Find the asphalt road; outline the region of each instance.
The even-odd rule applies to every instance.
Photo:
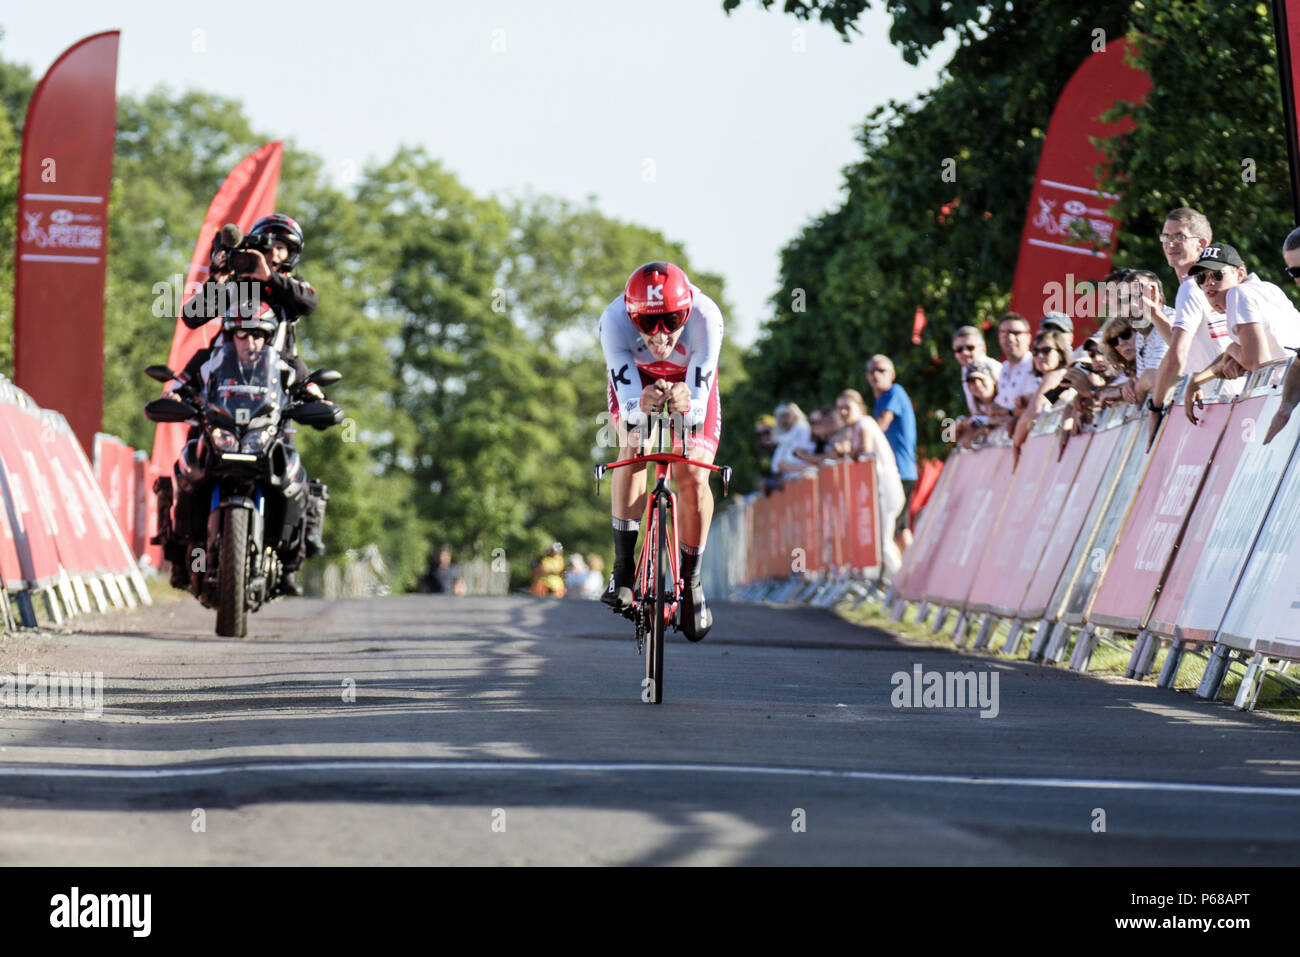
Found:
[[[36,707],[0,707],[0,865],[147,864],[1291,864],[1300,850],[1300,726],[1146,686],[909,644],[818,610],[718,603],[714,632],[698,646],[675,637],[667,648],[664,704],[651,707],[639,699],[643,667],[627,624],[597,604],[516,596],[500,599],[411,596],[369,601],[280,601],[254,616],[246,641],[212,637],[213,614],[188,601],[81,620],[75,633],[10,636],[0,647],[0,670],[104,672],[103,715]],[[924,670],[997,673],[998,714],[982,719],[978,708],[895,708],[892,674]]]

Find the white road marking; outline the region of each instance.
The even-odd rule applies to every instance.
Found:
[[[1146,791],[1293,797],[1300,798],[1300,788],[1290,787],[1098,779],[986,777],[970,775],[690,763],[621,762],[551,762],[496,760],[402,760],[382,761],[348,760],[285,762],[243,762],[185,767],[139,768],[94,768],[0,765],[0,778],[42,777],[135,780],[205,777],[249,773],[321,771],[530,771],[551,772],[662,773],[666,772],[824,778],[848,780],[1090,790]]]

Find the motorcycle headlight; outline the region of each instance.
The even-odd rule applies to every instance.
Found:
[[[211,439],[217,451],[222,452],[236,452],[239,448],[239,440],[234,434],[227,430],[219,428],[214,428],[211,432]]]
[[[254,453],[261,452],[272,440],[276,431],[274,427],[269,427],[251,432],[245,436],[242,444],[244,452]]]

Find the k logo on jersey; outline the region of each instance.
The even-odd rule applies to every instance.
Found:
[[[627,375],[629,365],[625,364],[618,370],[610,369],[611,382],[615,385],[620,384],[631,385],[630,380]]]

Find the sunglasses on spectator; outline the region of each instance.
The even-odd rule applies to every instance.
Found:
[[[869,375],[877,373],[884,373],[890,371],[885,367],[867,366],[865,370],[865,374]]]
[[[1133,336],[1133,330],[1130,329],[1107,338],[1107,344],[1113,348],[1121,341],[1127,341]]]
[[[1032,351],[1033,355],[1045,357],[1056,351],[1056,347],[1050,346],[1036,347]]]
[[[974,344],[966,344],[962,345],[954,345],[952,351],[955,353],[970,352],[974,353],[978,347]],[[1300,275],[1300,271],[1298,271],[1298,275]]]
[[[679,311],[654,314],[629,313],[629,317],[635,326],[643,335],[650,336],[657,335],[661,331],[671,335],[684,325],[689,315],[689,310],[677,310]]]
[[[1293,279],[1300,280],[1300,266],[1289,266],[1285,268],[1285,273]]]
[[[1197,273],[1195,278],[1198,285],[1204,285],[1207,280],[1212,279],[1216,282],[1222,281],[1224,274],[1228,271],[1227,267],[1217,270],[1206,269]]]

